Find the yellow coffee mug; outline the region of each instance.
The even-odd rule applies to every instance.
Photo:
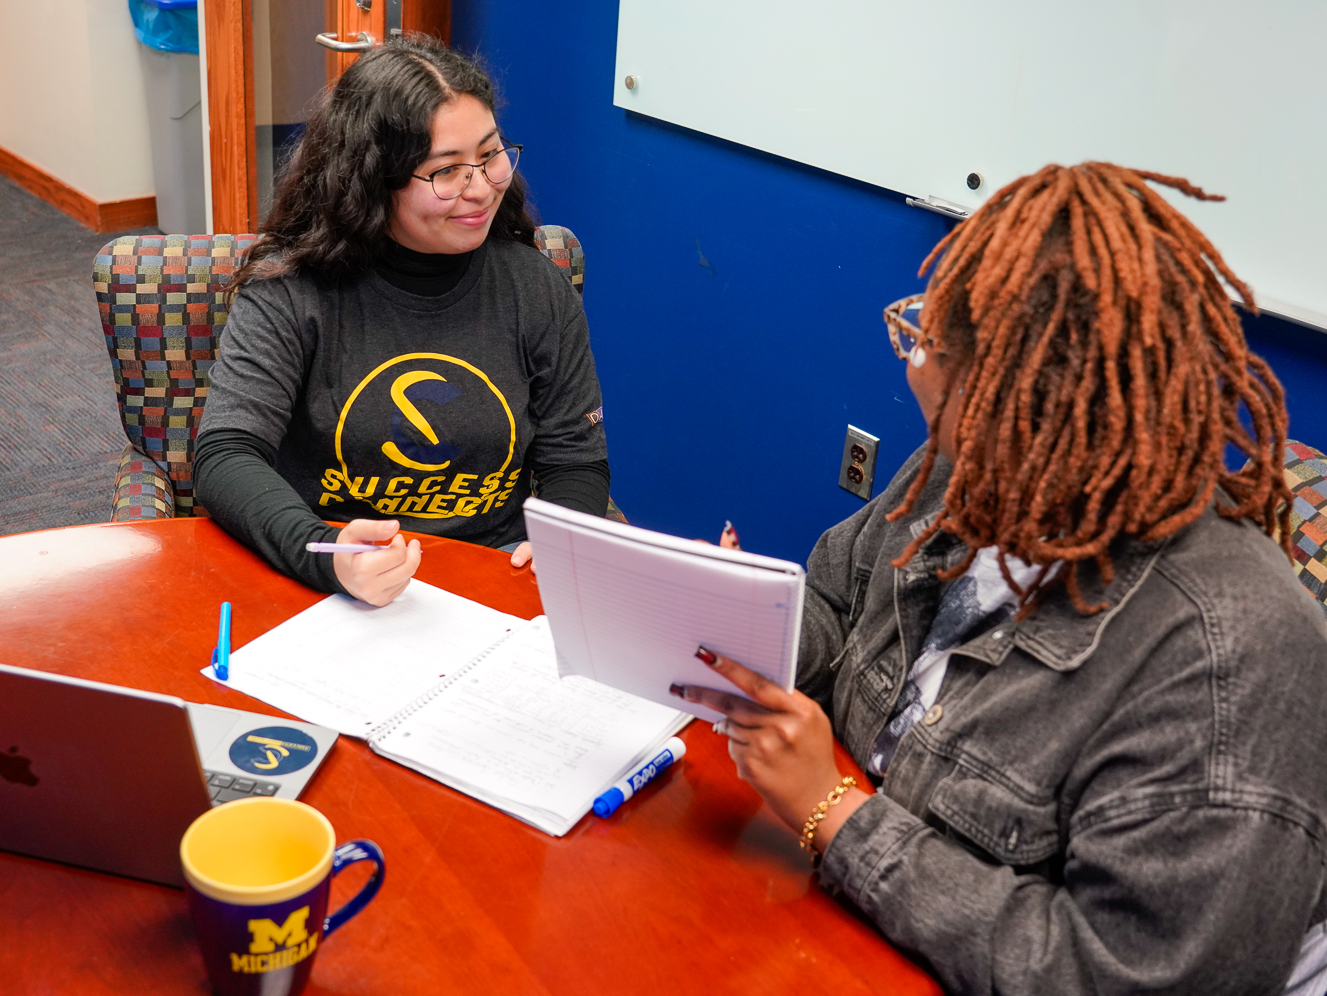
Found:
[[[303,803],[270,796],[233,801],[208,811],[194,821],[181,839],[181,857],[191,913],[211,984],[221,996],[298,996],[307,982],[317,948],[326,937],[360,911],[377,893],[386,871],[382,853],[372,841],[356,840],[336,847],[334,830],[324,814]],[[375,861],[377,870],[357,895],[331,916],[326,916],[331,879],[348,865],[364,860]]]

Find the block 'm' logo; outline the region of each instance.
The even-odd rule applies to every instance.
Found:
[[[251,936],[248,954],[230,953],[232,972],[264,973],[294,965],[313,954],[318,945],[319,935],[316,931],[310,935],[306,924],[311,907],[305,906],[291,912],[280,926],[271,918],[249,920],[247,925]]]
[[[257,919],[248,921],[248,929],[253,937],[248,950],[253,954],[268,953],[275,951],[277,944],[287,947],[297,945],[307,940],[308,934],[306,923],[310,911],[309,907],[305,906],[290,913],[283,924],[279,928],[271,918]]]

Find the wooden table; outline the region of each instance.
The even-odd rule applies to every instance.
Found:
[[[302,797],[330,817],[340,839],[365,836],[381,844],[389,860],[388,876],[378,898],[319,953],[309,994],[572,994],[939,993],[923,971],[889,948],[868,925],[820,891],[792,834],[735,775],[722,740],[700,723],[687,728],[687,759],[608,820],[587,817],[558,840],[373,753],[361,742],[343,737]],[[180,519],[66,528],[0,538],[0,662],[272,714],[278,711],[201,676],[215,641],[217,607],[223,599],[234,604],[233,642],[240,646],[323,597],[271,570],[207,519]],[[207,990],[182,891],[0,852],[0,991],[19,994],[203,993]],[[537,588],[528,570],[511,570],[504,553],[423,536],[421,579],[525,618],[540,612]],[[334,903],[360,885],[362,864],[338,878]]]

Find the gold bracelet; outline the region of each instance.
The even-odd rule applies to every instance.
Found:
[[[799,843],[801,848],[812,852],[813,863],[818,863],[819,853],[815,851],[813,845],[815,834],[821,821],[825,818],[830,807],[838,804],[844,794],[852,787],[856,786],[857,782],[852,775],[842,777],[840,784],[830,791],[826,799],[817,804],[803,827]]]

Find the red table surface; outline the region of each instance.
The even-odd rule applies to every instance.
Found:
[[[381,844],[389,863],[385,884],[375,901],[320,949],[308,994],[477,992],[535,994],[612,993],[939,993],[937,985],[853,913],[820,890],[791,832],[735,774],[722,739],[697,722],[684,732],[686,760],[606,821],[588,815],[563,838],[554,838],[371,752],[361,741],[343,737],[302,797],[330,817],[340,840],[364,836]],[[215,642],[218,604],[233,602],[233,646],[240,646],[324,597],[273,571],[208,520],[188,518],[65,528],[0,538],[0,662],[277,715],[278,711],[201,675]],[[182,891],[0,852],[0,991],[19,994],[206,993],[207,987]],[[541,611],[537,588],[528,570],[512,570],[504,553],[453,541],[420,536],[425,550],[418,578],[527,619]],[[336,880],[335,905],[363,881],[362,864]]]

